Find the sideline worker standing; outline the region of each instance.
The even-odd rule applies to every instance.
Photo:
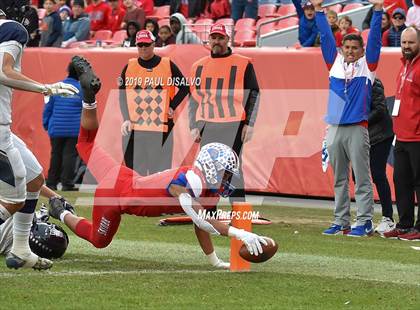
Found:
[[[384,234],[385,238],[396,238],[404,240],[420,241],[420,212],[418,212],[416,224],[414,221],[415,207],[415,194],[419,204],[420,198],[420,31],[413,27],[409,27],[401,34],[402,64],[398,80],[396,97],[392,114],[394,117],[394,131],[396,135],[396,142],[394,150],[394,182],[396,198],[396,202],[399,216],[399,222],[394,230]]]
[[[193,79],[200,78],[201,84],[194,83],[191,88],[191,93],[189,107],[189,114],[191,135],[203,145],[213,142],[223,143],[231,147],[240,157],[243,143],[251,139],[258,108],[259,87],[251,59],[237,54],[232,54],[232,50],[228,47],[229,37],[223,24],[216,24],[211,27],[209,38],[209,42],[211,49],[211,55],[200,59],[193,65],[191,75]],[[233,182],[236,189],[232,196],[244,198],[245,194],[243,174],[241,170],[241,176],[237,183]]]
[[[170,168],[172,163],[173,136],[170,134],[173,127],[173,115],[175,110],[189,92],[189,87],[182,83],[185,79],[178,67],[167,57],[162,57],[155,55],[154,50],[156,39],[150,31],[142,30],[137,33],[136,40],[139,58],[132,58],[124,68],[121,75],[120,84],[120,107],[124,121],[121,128],[122,135],[127,138],[123,140],[125,164],[130,168],[144,176]],[[176,80],[180,83],[172,83]],[[175,95],[176,86],[178,90]]]

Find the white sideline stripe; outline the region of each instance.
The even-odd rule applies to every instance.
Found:
[[[46,271],[26,273],[14,273],[8,272],[4,273],[0,273],[0,277],[5,278],[17,277],[38,276],[89,276],[112,275],[130,275],[153,274],[191,274],[198,274],[221,273],[228,273],[228,270],[191,270],[187,269],[183,270],[180,269],[176,270],[151,270],[146,269],[142,270],[136,270],[126,271],[120,270],[98,271],[82,271],[78,270],[70,271],[60,271],[56,272],[52,271]]]

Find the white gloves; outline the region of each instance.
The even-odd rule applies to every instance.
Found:
[[[74,95],[80,92],[79,91],[79,90],[71,84],[67,84],[62,82],[57,82],[59,83],[50,84],[46,84],[44,85],[45,89],[42,94],[49,96],[53,95],[68,96]]]
[[[231,226],[229,229],[228,234],[230,237],[234,237],[239,240],[243,242],[251,255],[253,255],[257,256],[262,253],[263,253],[263,250],[261,244],[266,245],[268,245],[267,241],[265,238],[253,233],[245,231],[246,230],[236,228]]]
[[[230,269],[230,263],[227,263],[223,261],[218,258],[215,252],[211,252],[213,253],[207,255],[207,258],[210,264],[216,268],[223,269]]]

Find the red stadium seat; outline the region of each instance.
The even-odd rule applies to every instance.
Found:
[[[204,18],[202,19],[198,19],[191,28],[192,28],[192,30],[198,33],[209,33],[210,31],[211,25],[213,24],[213,20],[212,19],[208,19]],[[206,35],[205,35],[206,37],[208,36]]]
[[[335,11],[338,15],[338,13],[342,12],[343,7],[342,6],[341,4],[337,4],[327,7],[327,12],[328,10]]]
[[[370,30],[371,29],[366,29],[361,32],[361,36],[363,39],[365,45],[366,45],[368,37]]]
[[[170,19],[166,18],[164,18],[159,20],[158,19],[158,23],[159,27],[161,27],[165,25],[168,25],[168,27],[170,23]]]
[[[276,25],[275,23],[272,23],[264,25],[260,28],[260,35],[266,34],[276,30]]]
[[[168,5],[163,5],[165,6],[156,7],[155,5],[153,15],[149,16],[146,17],[148,18],[158,20],[171,17],[170,16],[170,6]]]
[[[127,35],[127,34],[126,30],[119,30],[114,33],[112,37],[112,41],[121,43],[122,42],[126,39]]]
[[[352,3],[345,5],[345,6],[342,11],[343,12],[347,12],[347,11],[363,7],[363,4],[359,3]]]
[[[242,30],[244,31],[240,31],[236,32],[234,39],[234,45],[237,46],[254,46],[256,45],[255,32],[251,30]]]
[[[279,21],[278,22],[275,28],[278,30],[287,28],[295,26],[299,24],[299,19],[296,17],[290,17]]]
[[[271,17],[265,17],[267,18],[262,18],[258,20],[255,26],[255,30],[257,30],[259,26],[260,25],[264,22],[266,22],[274,19]],[[276,23],[273,22],[263,26],[263,28],[270,27],[272,27],[273,28]]]
[[[235,25],[235,31],[253,30],[253,28],[255,25],[255,19],[249,18],[242,18],[237,21]]]
[[[276,11],[276,5],[272,4],[263,4],[258,6],[258,16],[261,17],[265,17],[269,15],[273,15]]]
[[[112,37],[112,32],[109,30],[100,30],[96,31],[92,39],[95,40],[110,40]]]
[[[222,19],[218,19],[215,23],[222,24],[226,26],[233,26],[234,24],[234,22],[232,18],[220,18]]]
[[[296,14],[296,10],[293,4],[286,4],[281,6],[280,6],[278,10],[277,9],[277,14],[280,16],[286,16],[292,14]]]

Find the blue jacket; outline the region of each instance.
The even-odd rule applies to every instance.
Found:
[[[62,82],[70,84],[78,88],[79,92],[77,95],[69,97],[53,96],[50,97],[44,108],[43,115],[43,126],[45,130],[47,130],[50,137],[77,137],[79,133],[81,113],[82,109],[82,95],[79,81],[72,78],[67,78]]]
[[[302,8],[300,0],[292,0],[293,3],[296,9],[297,14],[299,19],[299,32],[298,36],[300,44],[304,47],[310,47],[314,46],[315,41],[319,32],[317,25],[315,21],[315,18],[310,20],[305,17],[303,8]]]
[[[331,29],[323,12],[316,12],[316,20],[321,36],[321,48],[323,56],[329,70],[329,94],[327,115],[325,119],[328,124],[336,125],[355,124],[363,121],[367,121],[371,105],[371,99],[372,85],[375,79],[375,72],[379,59],[381,47],[381,27],[382,11],[374,11],[371,22],[371,26],[366,46],[366,54],[355,62],[350,64],[346,64],[342,55],[337,52],[336,46],[336,42]]]

